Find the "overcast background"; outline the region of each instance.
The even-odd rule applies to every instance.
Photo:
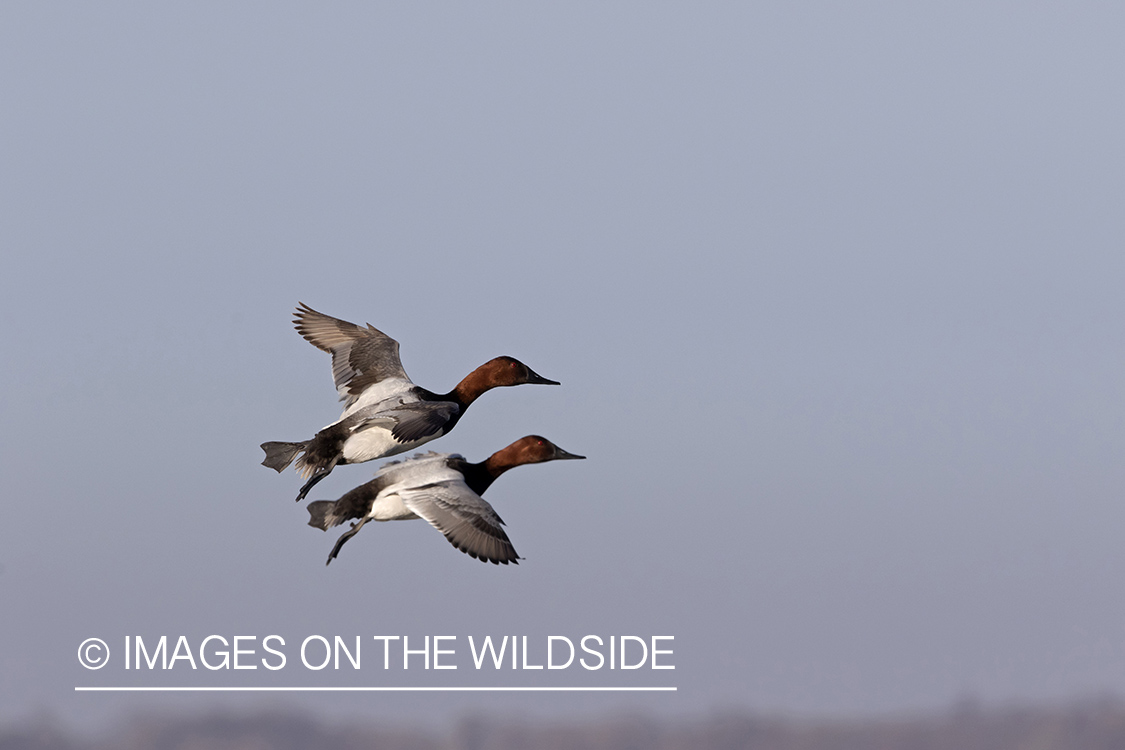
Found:
[[[78,727],[137,712],[292,705],[377,721],[443,721],[470,711],[567,717],[623,709],[663,715],[733,708],[816,716],[933,710],[966,695],[997,704],[1125,693],[1125,378],[1125,11],[1117,3],[327,3],[7,3],[0,12],[0,184],[3,521],[0,526],[0,721],[44,711]],[[328,360],[291,329],[296,302],[394,335],[414,382],[442,392],[491,356],[512,354],[563,385],[488,392],[449,436],[428,446],[478,459],[533,431],[589,459],[516,469],[489,492],[525,562],[503,569],[468,559],[423,522],[367,525],[329,568],[323,564],[336,536],[308,528],[297,475],[262,468],[260,441],[304,439],[339,415]],[[308,672],[295,663],[296,644],[308,634],[374,636],[472,635],[674,635],[674,671],[477,673],[464,656],[455,672],[373,670]],[[286,670],[125,672],[120,662],[124,636],[284,635],[290,660]],[[677,694],[421,694],[295,695],[75,694],[75,685],[677,685]],[[312,495],[331,499],[372,476],[376,463],[338,469]],[[111,666],[93,673],[76,663],[77,644],[95,635],[111,644]]]

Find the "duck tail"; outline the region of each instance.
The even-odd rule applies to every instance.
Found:
[[[332,527],[341,524],[345,519],[344,517],[336,514],[336,501],[321,500],[309,503],[307,507],[310,517],[308,523],[311,527],[327,530]]]
[[[298,454],[307,450],[308,441],[302,442],[267,442],[260,445],[266,455],[261,464],[280,473],[291,464]]]

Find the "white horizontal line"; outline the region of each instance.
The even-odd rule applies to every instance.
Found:
[[[127,686],[76,686],[74,691],[103,692],[638,692],[677,691],[676,687],[529,687],[504,686],[498,687],[476,686],[442,687],[403,687],[381,686],[357,687],[318,687],[314,686],[264,687],[171,687],[153,686],[149,687]]]

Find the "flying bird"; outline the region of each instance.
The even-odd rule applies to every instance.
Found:
[[[338,465],[359,463],[402,453],[442,436],[452,430],[466,410],[478,397],[492,388],[525,384],[560,384],[539,375],[517,359],[505,356],[497,357],[476,368],[448,393],[438,394],[415,385],[405,373],[399,357],[399,343],[369,324],[365,328],[321,313],[300,302],[293,321],[298,332],[314,346],[331,354],[334,381],[345,408],[340,419],[317,432],[311,439],[298,442],[271,441],[260,445],[266,454],[263,465],[281,472],[296,460],[296,468],[307,480],[295,500],[299,501]]]
[[[309,526],[325,530],[349,520],[360,519],[336,541],[326,563],[337,557],[341,547],[370,520],[381,521],[423,519],[445,535],[453,546],[479,560],[496,564],[518,563],[519,557],[502,527],[504,523],[489,503],[481,497],[496,478],[515,466],[557,460],[586,458],[565,451],[541,436],[531,435],[520,439],[481,462],[470,463],[458,454],[426,453],[381,467],[374,479],[348,492],[335,501],[322,500],[311,502],[307,507],[310,514]]]

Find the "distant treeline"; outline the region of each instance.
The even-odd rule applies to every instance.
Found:
[[[0,729],[0,750],[303,750],[529,750],[559,750],[577,748],[596,750],[1028,750],[1125,750],[1125,704],[1105,700],[1058,709],[1022,709],[984,710],[965,703],[944,714],[927,717],[878,720],[816,722],[727,714],[692,720],[669,721],[630,717],[572,722],[519,723],[481,718],[463,720],[442,734],[427,729],[386,731],[363,726],[333,726],[293,714],[210,715],[187,718],[136,719],[97,740],[77,738],[46,724],[12,726]]]

